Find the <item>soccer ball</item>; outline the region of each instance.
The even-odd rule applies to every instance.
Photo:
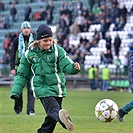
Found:
[[[113,100],[109,99],[104,99],[100,101],[96,104],[95,109],[95,114],[96,118],[102,122],[110,122],[116,118],[118,113],[118,106],[117,105]]]

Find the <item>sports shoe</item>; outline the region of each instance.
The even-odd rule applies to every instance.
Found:
[[[118,111],[118,120],[121,122],[123,122],[123,118],[125,114],[128,114],[126,113],[121,109],[119,110]]]
[[[66,110],[62,109],[59,111],[59,117],[62,123],[66,126],[67,130],[72,131],[74,128],[74,124],[72,123]]]
[[[35,114],[31,112],[30,111],[28,115],[31,116],[35,115]]]

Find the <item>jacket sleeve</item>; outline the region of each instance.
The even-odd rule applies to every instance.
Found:
[[[28,61],[26,57],[27,56],[23,56],[20,61],[19,68],[18,66],[16,77],[15,75],[13,86],[10,94],[10,98],[15,99],[19,97],[22,92],[23,88],[24,88],[27,81],[30,77],[31,73],[31,65]]]
[[[59,62],[59,66],[62,71],[67,74],[73,75],[77,74],[80,70],[78,70],[74,68],[74,64],[73,60],[69,57],[67,52],[62,48],[59,48],[59,52],[58,50],[59,56],[58,55]]]

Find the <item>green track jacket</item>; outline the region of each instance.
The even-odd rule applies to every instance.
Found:
[[[66,79],[64,73],[72,75],[77,74],[79,71],[74,68],[74,63],[69,57],[65,50],[63,48],[56,44],[53,44],[49,50],[41,50],[37,45],[34,49],[30,49],[30,48],[26,51],[24,56],[21,58],[19,67],[18,68],[17,73],[14,79],[14,82],[10,95],[11,98],[15,97],[19,97],[19,96],[22,92],[22,91],[25,86],[27,79],[30,78],[31,80],[31,88],[35,97],[37,98],[53,96],[58,97],[65,97],[66,95]]]

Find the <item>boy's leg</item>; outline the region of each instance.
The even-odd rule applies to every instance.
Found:
[[[43,106],[44,107],[47,114],[47,118],[46,116],[45,120],[40,129],[38,129],[38,133],[51,133],[53,132],[57,122],[59,122],[62,126],[64,128],[69,130],[69,128],[65,125],[67,124],[63,122],[65,121],[60,120],[61,117],[65,117],[66,120],[66,114],[64,113],[60,113],[60,119],[59,116],[59,111],[61,110],[62,98],[48,97],[44,98],[42,98],[40,99]],[[68,115],[67,118],[68,120]]]
[[[52,118],[48,116],[46,116],[45,119],[44,123],[42,125],[37,131],[37,133],[53,133],[55,127],[57,122]]]
[[[46,115],[45,120],[41,127],[37,130],[37,133],[52,133],[54,131],[57,121],[59,121],[59,111],[61,107],[62,99],[63,98],[59,98],[58,101],[53,97],[47,97],[45,98],[41,98],[40,100],[46,112],[47,116]]]

